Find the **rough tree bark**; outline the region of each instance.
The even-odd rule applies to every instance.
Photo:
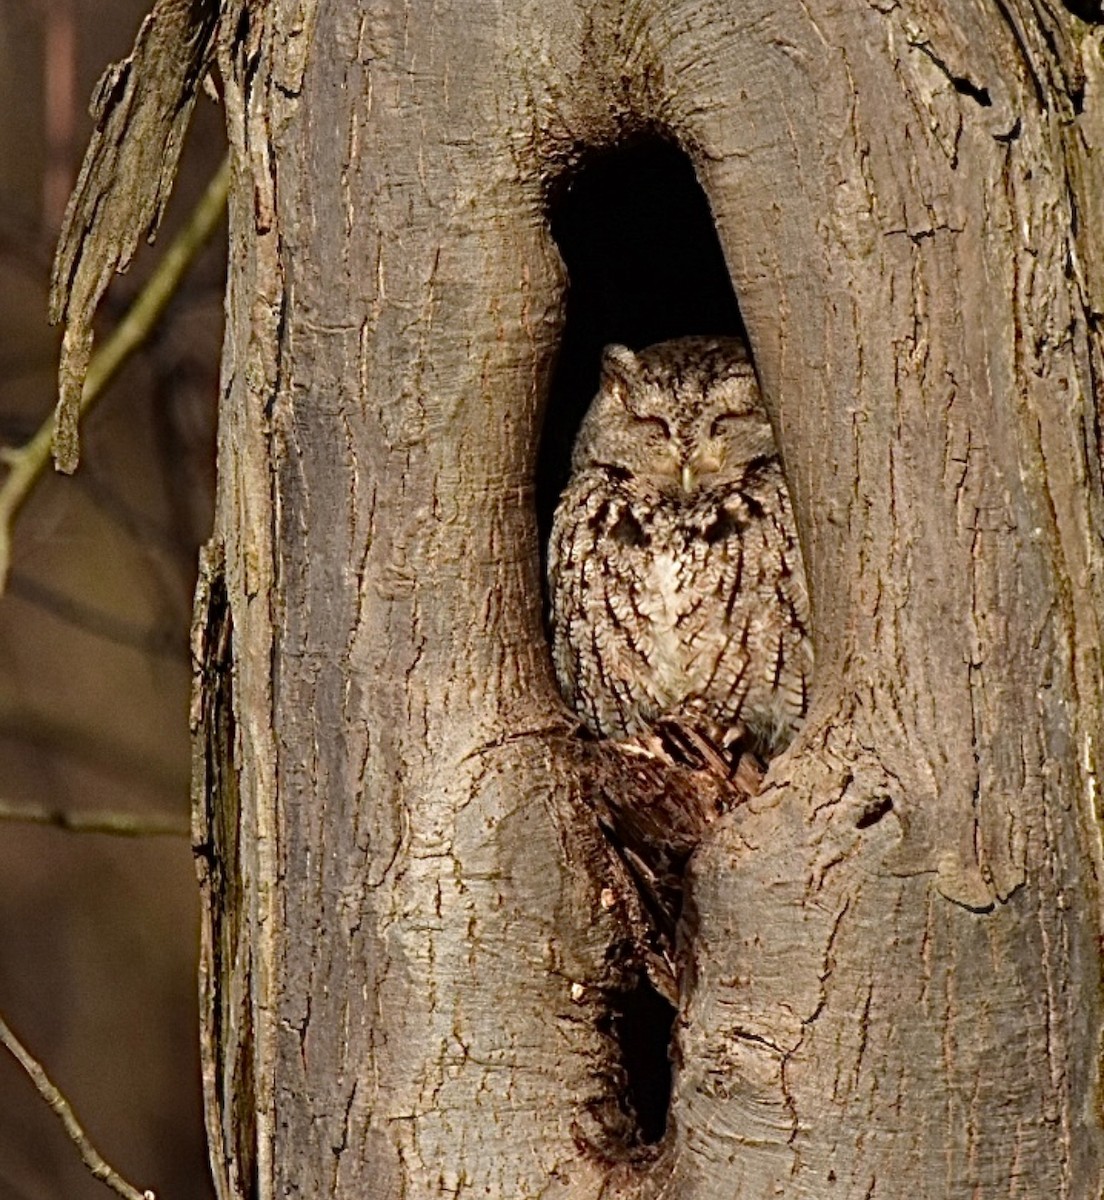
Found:
[[[1100,31],[1048,1],[654,0],[447,5],[274,0],[224,12],[219,54],[235,167],[216,527],[197,610],[197,799],[205,909],[206,1084],[214,1166],[221,1200],[273,1197],[878,1197],[1098,1197],[1104,1184],[1098,1068],[1102,1019],[1097,768],[1101,707],[1100,315],[1103,310]],[[675,1090],[664,1141],[641,1148],[623,1126],[621,1053],[610,1018],[643,917],[629,879],[593,818],[593,761],[556,696],[542,622],[533,475],[552,366],[563,331],[565,274],[547,225],[550,196],[592,153],[644,134],[674,140],[689,156],[708,198],[788,467],[813,591],[818,668],[809,721],[756,798],[711,825],[691,863],[682,933]]]

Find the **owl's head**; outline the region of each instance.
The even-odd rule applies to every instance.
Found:
[[[573,456],[574,472],[596,467],[614,468],[667,493],[691,495],[700,489],[741,483],[748,469],[776,456],[776,444],[744,342],[737,338],[689,337],[659,343],[636,353],[621,345],[608,345],[603,354],[600,387],[580,430]]]

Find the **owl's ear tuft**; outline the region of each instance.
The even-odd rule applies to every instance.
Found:
[[[601,381],[603,389],[612,387],[624,392],[628,391],[636,379],[639,371],[639,362],[636,355],[626,346],[614,343],[606,346],[603,350],[601,368]]]

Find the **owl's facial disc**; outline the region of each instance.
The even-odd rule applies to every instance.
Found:
[[[682,421],[673,421],[648,413],[627,409],[631,419],[631,435],[634,446],[633,474],[650,480],[663,492],[691,496],[704,484],[714,479],[724,467],[726,456],[723,440],[715,438],[701,439],[693,425]]]

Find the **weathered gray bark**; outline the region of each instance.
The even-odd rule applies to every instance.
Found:
[[[1100,143],[1100,39],[1044,3],[687,2],[393,5],[278,0],[227,20],[221,63],[236,164],[217,523],[200,713],[206,848],[208,1111],[221,1197],[626,1197],[1098,1197],[1103,1183],[1099,1113],[1101,855],[1095,808],[1101,707],[1101,485],[1094,380],[1100,379],[1101,189],[1085,147]],[[617,1151],[617,1047],[602,1025],[635,904],[585,801],[588,766],[555,693],[542,626],[532,479],[544,397],[562,325],[564,276],[546,226],[546,188],[586,150],[651,128],[686,148],[707,191],[789,468],[814,596],[818,676],[805,734],[773,768],[766,793],[711,827],[692,867],[672,1122],[659,1153],[638,1158]]]

